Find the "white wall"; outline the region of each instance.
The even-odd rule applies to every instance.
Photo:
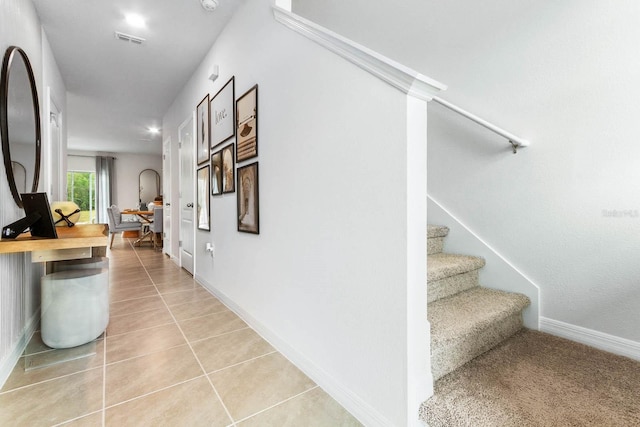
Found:
[[[259,83],[260,236],[236,232],[236,194],[212,197],[212,231],[196,233],[196,278],[232,305],[291,358],[333,390],[349,409],[366,407],[372,417],[389,425],[406,425],[406,294],[407,268],[406,96],[274,21],[268,0],[248,0],[239,10],[163,119],[163,132],[170,132],[174,146],[173,163],[178,163],[177,128],[207,92],[212,95],[234,74],[237,98],[255,83]],[[220,65],[220,78],[212,85],[207,79],[207,71],[212,64]],[[215,259],[204,252],[205,242],[216,243]]]
[[[113,193],[113,199],[112,203],[122,208],[135,208],[138,204],[139,174],[145,169],[154,169],[159,173],[162,180],[162,159],[161,155],[138,154],[122,153],[100,153],[100,155],[113,155],[116,159],[114,164],[115,182]],[[96,153],[86,152],[74,152],[68,154],[68,170],[91,171],[95,171],[95,159]]]
[[[39,299],[39,278],[42,272],[39,264],[31,264],[30,256],[22,254],[2,254],[0,258],[0,275],[2,286],[0,286],[0,385],[3,384],[18,358],[29,335],[38,319]],[[32,3],[27,0],[0,0],[0,51],[3,56],[6,48],[12,45],[19,46],[27,53],[33,69],[41,105],[43,100],[42,77],[45,72],[44,68],[52,66],[48,62],[43,65],[43,52],[40,23]],[[0,200],[7,201],[0,206],[0,224],[6,225],[24,216],[24,211],[16,206],[10,193],[3,162],[0,173]]]
[[[640,4],[631,0],[612,2],[570,0],[545,4],[531,0],[491,0],[486,2],[415,0],[387,3],[330,0],[321,5],[308,0],[294,0],[300,13],[449,85],[443,97],[532,141],[531,147],[511,156],[505,140],[431,103],[429,109],[429,193],[541,287],[541,316],[640,343],[640,268],[636,258],[640,250],[640,200],[637,189],[640,178],[637,112],[640,108],[640,59],[636,53],[639,36]]]
[[[162,180],[162,159],[161,155],[132,154],[118,153],[116,156],[117,159],[115,163],[116,183],[114,194],[114,203],[123,208],[135,208],[139,201],[139,174],[145,169],[154,169],[159,173]]]
[[[43,117],[42,138],[43,152],[47,153],[47,161],[44,165],[40,181],[40,188],[50,193],[50,200],[61,200],[66,194],[66,178],[64,173],[67,169],[66,163],[67,145],[67,104],[66,87],[50,46],[46,33],[42,32],[43,80],[41,97],[42,101],[41,109]],[[51,109],[50,104],[52,100],[60,111],[60,127],[61,139],[57,148],[53,147],[50,135],[50,118]],[[52,188],[55,181],[54,174],[59,174],[57,188]]]

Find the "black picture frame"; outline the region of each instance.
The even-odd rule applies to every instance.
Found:
[[[233,143],[226,146],[221,150],[222,162],[222,193],[233,193],[235,190],[235,144]]]
[[[258,156],[258,85],[256,84],[236,100],[236,162],[242,162]]]
[[[235,98],[235,78],[233,75],[225,84],[212,98],[210,102],[211,126],[211,148],[215,147],[235,136],[235,131],[236,127],[234,102]]]
[[[197,169],[197,180],[196,203],[196,215],[197,227],[199,230],[210,231],[210,189],[209,164]]]
[[[199,165],[208,161],[210,156],[210,122],[209,95],[207,94],[196,107],[196,138],[197,160],[197,164]]]
[[[250,164],[237,168],[237,228],[239,232],[243,232],[255,234],[260,234],[259,221],[259,188],[258,161]]]
[[[211,155],[211,195],[215,196],[222,194],[223,183],[222,182],[223,177],[222,172],[223,168],[222,161],[222,150],[218,150]]]

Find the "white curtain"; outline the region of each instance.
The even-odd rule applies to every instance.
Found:
[[[96,201],[97,223],[108,223],[106,207],[111,206],[112,198],[114,167],[114,158],[112,157],[96,156]]]

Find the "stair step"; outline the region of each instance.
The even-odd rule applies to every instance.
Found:
[[[441,299],[446,298],[469,289],[479,286],[479,269],[477,269],[472,271],[448,277],[438,280],[428,282],[427,291],[428,303],[434,302]]]
[[[430,255],[440,253],[443,251],[444,239],[447,235],[450,230],[446,227],[442,226],[428,225],[427,238],[427,254]]]
[[[446,237],[449,231],[449,228],[445,226],[432,225],[428,225],[427,236],[429,238],[431,238]]]
[[[427,256],[427,281],[428,285],[435,281],[449,277],[465,273],[482,268],[485,264],[485,259],[478,257],[445,253],[441,253]]]
[[[524,295],[479,287],[475,287],[457,294],[428,304],[428,318],[431,324],[431,357],[434,380],[438,379],[492,348],[522,328],[522,312],[530,303],[529,299]]]

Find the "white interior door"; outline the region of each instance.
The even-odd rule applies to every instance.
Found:
[[[171,257],[171,202],[170,198],[171,192],[171,139],[170,137],[163,141],[163,187],[162,191],[164,207],[163,212],[163,252]]]
[[[193,115],[179,127],[180,168],[180,263],[183,268],[193,274],[194,268],[194,259],[193,255],[194,247],[194,236],[195,232],[194,225],[194,204],[195,200],[194,193],[194,186],[195,181],[194,172],[194,119]]]
[[[45,164],[45,190],[49,195],[49,200],[53,201],[62,200],[66,200],[66,194],[61,194],[61,184],[64,172],[66,171],[62,171],[62,165],[61,156],[62,152],[61,143],[61,112],[51,97],[51,93],[50,88],[47,88],[49,103],[48,143],[47,148],[47,161]]]

